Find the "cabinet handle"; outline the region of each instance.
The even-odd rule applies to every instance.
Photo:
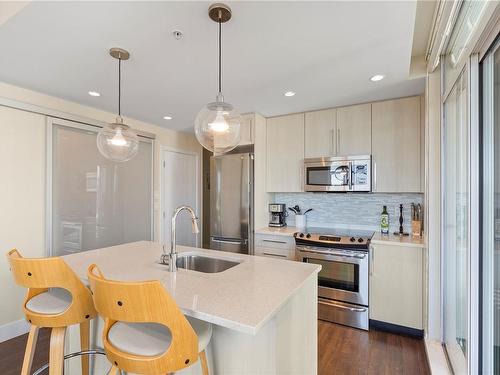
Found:
[[[283,258],[287,258],[287,256],[279,254],[275,254],[263,252],[262,254],[268,256],[279,257]]]
[[[373,191],[377,191],[377,165],[375,161],[374,160],[373,167]]]
[[[331,153],[332,155],[336,155],[337,150],[336,149],[336,142],[335,131],[333,128],[331,131]]]
[[[287,242],[275,240],[271,240],[263,239],[262,242],[267,242],[276,243],[283,244],[287,244]]]
[[[374,247],[370,245],[369,247],[370,259],[369,270],[370,268],[370,275],[371,277],[374,273],[374,269],[375,253]]]
[[[340,145],[341,129],[339,128],[337,128],[337,147],[336,156],[341,156],[339,155],[340,153]]]

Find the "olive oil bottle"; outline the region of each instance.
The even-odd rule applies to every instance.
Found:
[[[381,214],[381,233],[384,234],[389,234],[389,215],[387,211],[387,206],[383,205],[383,210]]]

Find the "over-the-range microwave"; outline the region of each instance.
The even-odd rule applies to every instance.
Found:
[[[357,156],[329,157],[313,158],[304,159],[304,190],[307,192],[371,192],[371,155],[359,155]]]

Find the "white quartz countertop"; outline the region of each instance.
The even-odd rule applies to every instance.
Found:
[[[424,241],[423,237],[415,237],[411,235],[407,236],[399,236],[392,234],[386,235],[382,235],[380,232],[376,231],[371,241],[374,244],[382,244],[399,245],[420,247],[424,247]],[[279,228],[271,227],[265,227],[255,230],[255,234],[273,235],[286,236],[291,237],[296,232],[304,231],[294,226],[287,226]]]
[[[415,237],[411,235],[405,236],[400,236],[391,234],[385,235],[381,234],[380,232],[376,232],[371,240],[372,244],[402,245],[413,247],[419,247],[424,248],[424,241],[423,237]]]
[[[158,263],[162,250],[158,243],[144,241],[126,244],[68,255],[63,257],[65,261],[83,281],[87,282],[87,267],[93,263],[97,264],[106,278],[124,281],[160,280],[185,314],[218,325],[245,333],[254,334],[276,314],[279,310],[303,285],[311,277],[315,278],[321,267],[316,265],[297,262],[181,246],[177,247],[179,254],[194,253],[206,256],[240,261],[241,263],[225,271],[218,273],[203,273],[179,268],[177,273],[169,273],[166,266]]]
[[[299,231],[300,230],[296,227],[292,226],[287,226],[283,227],[266,227],[260,228],[256,230],[255,231],[256,234],[277,235],[283,236],[292,237],[295,232]]]

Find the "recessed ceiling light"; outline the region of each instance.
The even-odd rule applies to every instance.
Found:
[[[288,91],[284,93],[284,96],[289,97],[291,97],[295,95],[296,93],[293,91]]]
[[[101,94],[95,91],[89,91],[88,93],[90,96],[99,97],[100,95]]]
[[[381,81],[381,80],[385,78],[385,76],[383,75],[378,74],[373,76],[369,79],[373,82]]]
[[[164,116],[163,119],[168,120],[172,120],[173,117],[171,116]]]

